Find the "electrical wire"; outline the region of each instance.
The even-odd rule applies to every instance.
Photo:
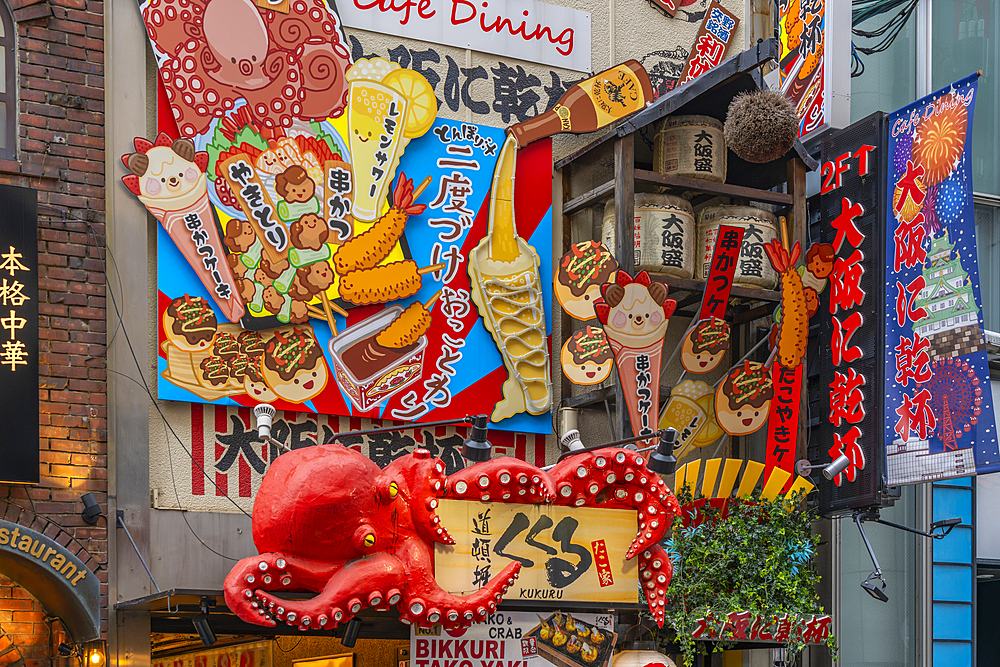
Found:
[[[302,637],[300,637],[294,646],[286,650],[281,647],[278,641],[279,637],[275,635],[274,641],[275,646],[283,653],[289,653],[293,651],[298,647],[302,640]]]
[[[141,382],[126,374],[110,369],[106,369],[111,372],[135,383],[144,389],[157,411],[164,426],[164,433],[170,432],[200,470],[218,490],[222,491],[184,445],[157,404],[143,376]],[[107,265],[100,251],[100,237],[88,221],[88,246],[90,235],[93,235],[95,250],[101,260],[104,271],[106,287],[114,305],[118,323],[118,327],[124,334],[137,369],[141,370],[115,299],[112,287],[107,278]],[[216,555],[224,559],[237,562],[241,559],[227,556],[208,545],[197,533],[190,524],[186,515],[186,511],[182,510],[182,517],[186,526],[194,538],[205,548]],[[171,449],[168,445],[167,449],[170,469],[175,498],[179,499],[175,473],[173,465]],[[120,283],[121,279],[113,255],[105,243],[105,255],[111,259]],[[244,510],[226,493],[221,493],[246,515],[251,516]],[[109,349],[111,341],[109,340],[105,350]]]
[[[861,55],[870,55],[883,52],[889,49],[913,14],[919,0],[855,0],[852,4],[852,32],[854,36],[866,39],[879,39],[873,46],[860,46],[852,42],[852,79],[861,76],[866,69]],[[871,19],[888,13],[901,7],[899,11],[878,28],[868,31],[855,27]]]
[[[104,257],[100,252],[99,236],[91,223],[87,221],[89,233],[93,235],[104,272],[106,285],[121,331],[125,338],[126,344],[138,371],[142,386],[165,426],[170,433],[196,466],[221,495],[231,502],[238,510],[251,519],[253,517],[221,488],[197,460],[175,431],[173,427],[167,419],[149,387],[131,341],[116,300],[113,289],[107,275],[107,264]],[[105,255],[113,256],[106,243],[104,244]]]

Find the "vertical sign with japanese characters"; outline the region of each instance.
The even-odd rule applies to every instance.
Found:
[[[0,319],[0,416],[8,429],[0,445],[0,457],[3,461],[0,478],[4,482],[39,483],[39,440],[38,343],[38,304],[37,245],[38,241],[37,194],[31,189],[2,185],[0,191]]]
[[[829,19],[826,0],[781,0],[779,7],[780,45],[780,69],[781,91],[795,104],[797,116],[800,120],[799,136],[804,136],[828,123],[827,112],[829,94],[825,72],[829,59],[823,56],[828,51]]]
[[[684,84],[709,70],[722,62],[733,34],[739,23],[739,18],[727,10],[715,0],[713,0],[707,12],[703,23],[697,35],[680,79],[680,85]]]
[[[890,486],[1000,471],[1000,462],[987,363],[978,270],[971,165],[973,115],[978,76],[974,74],[887,116],[888,152],[885,212],[885,295],[884,400],[886,471]]]
[[[740,227],[721,225],[717,234],[708,277],[699,312],[699,320],[711,318],[725,319],[725,313],[736,270],[744,235],[744,229]]]
[[[820,499],[822,511],[839,511],[873,504],[877,499],[883,469],[878,398],[881,392],[880,324],[881,292],[880,288],[882,247],[880,205],[881,198],[880,165],[884,152],[881,142],[882,114],[878,113],[836,133],[822,142],[820,242],[832,245],[835,255],[829,289],[824,290],[815,319],[819,321],[819,395],[822,408],[819,423],[811,432],[822,462],[846,455],[851,464],[831,481],[820,482]]]

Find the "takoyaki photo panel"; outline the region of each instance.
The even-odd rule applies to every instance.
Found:
[[[488,412],[497,429],[549,434],[552,391],[550,352],[552,267],[544,258],[551,257],[551,141],[541,140],[519,150],[500,128],[436,119],[436,101],[421,74],[376,57],[350,66],[345,113],[322,121],[294,118],[288,127],[263,127],[242,104],[214,119],[195,137],[135,139],[135,151],[124,156],[125,184],[157,219],[159,399],[252,406],[267,402],[279,409],[403,421],[435,421]]]

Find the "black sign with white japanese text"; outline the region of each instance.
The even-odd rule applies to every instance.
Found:
[[[31,189],[0,185],[0,327],[0,419],[5,425],[4,437],[0,441],[0,482],[39,483],[39,437],[38,330],[37,193]]]
[[[883,393],[880,367],[882,339],[883,267],[882,217],[884,149],[882,145],[883,114],[876,113],[824,139],[821,150],[821,218],[819,240],[825,246],[811,252],[805,261],[828,262],[832,249],[833,263],[815,318],[819,320],[818,389],[819,418],[811,432],[812,464],[827,463],[845,454],[851,463],[830,482],[818,475],[821,513],[838,512],[877,504],[884,470],[881,430],[882,412],[876,399]]]

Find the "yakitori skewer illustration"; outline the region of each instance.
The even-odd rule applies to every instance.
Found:
[[[532,414],[541,414],[551,407],[551,384],[538,256],[535,250],[518,235],[514,216],[513,195],[517,145],[512,136],[508,136],[498,159],[492,182],[488,233],[469,256],[469,273],[471,281],[471,295],[502,356],[508,375],[502,387],[502,397],[492,413],[492,419],[496,421],[526,410]]]

